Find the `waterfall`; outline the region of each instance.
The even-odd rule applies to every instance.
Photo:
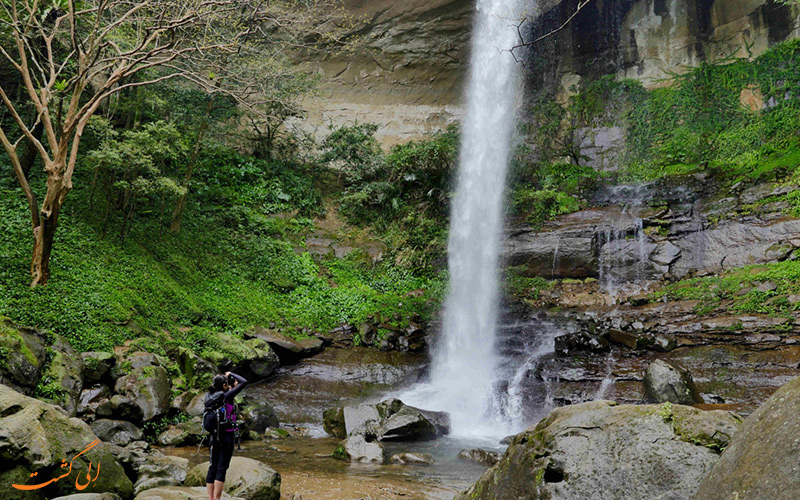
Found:
[[[448,248],[450,279],[450,291],[445,303],[442,335],[433,352],[430,383],[402,396],[408,402],[427,408],[447,411],[451,414],[453,434],[462,436],[479,435],[484,436],[502,433],[502,427],[497,425],[500,413],[494,404],[493,386],[498,373],[495,346],[499,284],[498,265],[501,235],[503,195],[514,127],[519,84],[517,74],[518,65],[508,50],[518,42],[516,26],[521,9],[521,0],[478,0],[466,100],[466,113],[462,128],[459,174],[452,209]]]

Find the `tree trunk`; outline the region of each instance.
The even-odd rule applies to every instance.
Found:
[[[58,226],[59,217],[67,194],[72,186],[64,182],[64,177],[58,174],[64,169],[51,164],[46,166],[47,178],[47,187],[46,194],[39,212],[38,225],[33,228],[34,240],[34,246],[31,267],[32,287],[46,285],[50,274],[49,265],[55,233]]]
[[[60,203],[53,207],[49,214],[45,214],[44,206],[40,214],[40,225],[34,229],[34,244],[31,271],[32,280],[31,287],[41,286],[46,284],[49,278],[50,273],[49,264],[55,234],[61,209]]]
[[[22,155],[20,158],[20,162],[23,173],[26,178],[30,178],[29,174],[35,161],[38,156],[38,152],[34,144],[27,140],[25,142],[25,147]],[[43,124],[38,123],[31,132],[34,137],[40,141],[44,130]]]

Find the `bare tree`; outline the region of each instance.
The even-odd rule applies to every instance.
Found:
[[[71,189],[82,135],[90,118],[110,96],[125,89],[178,77],[186,78],[210,91],[233,94],[246,107],[255,108],[254,98],[259,90],[256,84],[237,81],[234,71],[222,76],[214,71],[231,69],[224,63],[241,53],[242,44],[256,36],[267,43],[272,40],[281,41],[283,49],[294,46],[298,37],[286,37],[284,28],[306,26],[313,16],[298,14],[329,6],[332,1],[294,0],[259,2],[247,0],[3,0],[0,4],[0,35],[13,41],[9,46],[0,46],[0,52],[18,74],[24,89],[24,99],[17,102],[0,86],[0,96],[14,123],[14,127],[0,126],[0,141],[9,157],[30,209],[34,241],[31,266],[32,286],[45,285],[50,275],[49,263],[59,216],[66,198]],[[22,157],[26,142],[32,144],[44,165],[46,184],[44,199],[39,201],[29,183]],[[334,29],[320,24],[308,44],[324,40]],[[26,120],[22,111],[26,105],[34,108],[33,118]]]

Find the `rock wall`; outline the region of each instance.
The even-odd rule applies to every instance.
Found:
[[[358,36],[363,39],[356,54],[346,54],[323,60],[311,56],[304,62],[323,78],[320,93],[304,103],[309,115],[296,123],[319,138],[327,135],[329,127],[358,122],[372,122],[381,125],[376,136],[384,146],[405,142],[458,121],[461,115],[460,101],[465,64],[469,50],[469,29],[475,2],[467,0],[405,0],[397,2],[354,0],[345,0],[345,8],[349,17],[356,21]]]
[[[664,85],[671,74],[680,73],[704,61],[717,62],[730,57],[753,57],[759,55],[772,45],[800,36],[800,7],[784,5],[771,0],[594,0],[578,13],[564,29],[534,45],[528,56],[528,83],[532,90],[543,88],[555,92],[563,100],[572,93],[571,86],[608,74],[615,74],[619,77],[639,79],[649,88]],[[534,39],[562,25],[577,10],[578,0],[564,0],[541,16],[532,29],[529,39]]]
[[[372,122],[381,125],[377,135],[383,146],[406,142],[459,121],[462,114],[461,103],[470,43],[470,28],[476,1],[464,0],[404,0],[399,2],[346,0],[344,6],[349,18],[355,20],[357,33],[363,40],[357,52],[323,59],[313,54],[300,60],[322,78],[320,93],[304,102],[308,116],[292,123],[320,138],[326,136],[330,127],[355,122]],[[773,0],[592,0],[566,27],[534,46],[524,57],[529,95],[544,89],[566,100],[575,84],[607,74],[642,80],[648,88],[663,85],[665,77],[706,60],[717,61],[729,56],[756,56],[779,41],[800,36],[800,8],[778,4]],[[529,40],[562,26],[575,11],[580,0],[529,0],[529,11],[519,15],[538,20],[530,26]],[[603,156],[609,139],[602,134],[597,154]]]

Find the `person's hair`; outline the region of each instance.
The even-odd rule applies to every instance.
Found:
[[[214,376],[212,384],[209,389],[209,392],[213,392],[222,391],[224,385],[226,381],[224,374],[218,374]]]

